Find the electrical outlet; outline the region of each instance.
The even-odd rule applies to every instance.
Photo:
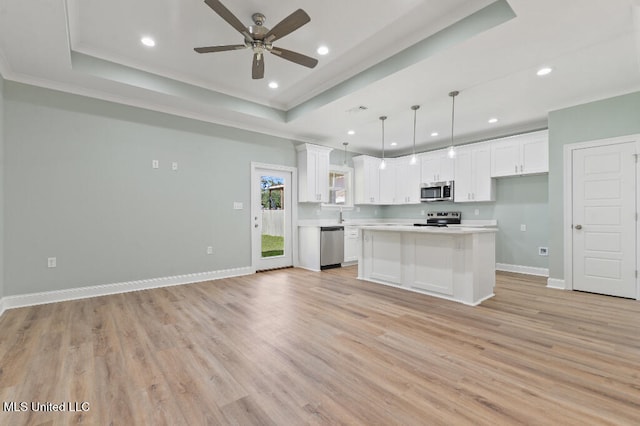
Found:
[[[319,216],[321,215],[321,211],[320,209],[316,209],[316,215]]]
[[[213,253],[213,248],[212,246],[208,246],[206,250],[207,255],[212,255]]]
[[[241,202],[234,202],[233,205],[233,209],[238,210],[242,210],[243,208],[243,203]]]
[[[539,255],[542,256],[548,256],[548,248],[546,247],[539,247]]]
[[[361,209],[360,207],[356,207],[356,212],[359,213],[360,213]]]
[[[51,257],[47,259],[47,262],[48,268],[56,268],[57,266],[57,261],[56,257]]]
[[[479,209],[475,209],[474,212],[475,216],[478,216],[480,212],[479,213]]]
[[[172,162],[172,166],[171,166],[173,171],[177,171],[178,169],[178,162],[174,162],[176,161]]]
[[[528,229],[526,229],[526,225],[525,224],[521,224],[520,227],[520,231],[524,232]]]
[[[154,169],[158,169],[159,167],[159,161],[157,160],[152,160],[152,168]]]
[[[425,210],[421,210],[421,216],[425,216]]]

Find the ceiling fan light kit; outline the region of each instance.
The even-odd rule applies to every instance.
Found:
[[[263,25],[267,18],[261,13],[254,13],[252,17],[254,24],[247,27],[230,11],[219,0],[205,0],[206,4],[223,19],[244,36],[244,44],[201,47],[193,48],[198,53],[210,53],[251,48],[253,52],[252,79],[262,79],[264,75],[264,53],[268,52],[287,60],[312,69],[317,65],[318,60],[300,53],[281,48],[275,47],[272,43],[282,38],[310,22],[310,17],[304,10],[298,9],[280,22],[270,30]]]

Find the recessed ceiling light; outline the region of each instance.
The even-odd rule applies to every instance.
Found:
[[[537,71],[537,75],[540,76],[544,76],[549,74],[553,71],[552,68],[547,67],[543,67],[545,68],[542,68]]]
[[[488,123],[493,124],[498,122],[498,119],[496,118],[490,118],[488,121]]]
[[[141,42],[146,46],[150,47],[154,47],[155,45],[156,44],[154,39],[150,37],[146,37],[146,36],[141,38]]]
[[[398,145],[397,142],[393,142],[389,145],[393,146],[397,146]]]
[[[317,52],[319,55],[323,55],[323,56],[328,54],[329,53],[329,49],[327,46],[323,45],[318,47]]]
[[[350,130],[346,133],[348,133],[348,135],[354,135],[356,132],[354,130]]]
[[[268,86],[272,89],[276,89],[280,86],[279,85],[277,82],[273,81],[270,81],[272,82],[269,82]]]
[[[437,132],[432,132],[431,135],[433,137],[435,137],[439,135],[439,133]]]

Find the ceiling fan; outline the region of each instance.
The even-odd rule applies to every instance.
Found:
[[[300,53],[276,47],[272,43],[298,29],[310,21],[308,14],[303,9],[298,9],[283,20],[270,30],[263,25],[266,18],[262,13],[256,13],[251,16],[255,24],[247,27],[218,0],[205,0],[206,4],[223,19],[244,36],[244,44],[202,47],[193,48],[196,52],[201,53],[218,52],[251,48],[253,52],[252,79],[260,79],[264,78],[264,53],[268,52],[295,63],[312,69],[317,65],[318,60]]]

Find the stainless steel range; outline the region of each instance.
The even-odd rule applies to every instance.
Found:
[[[449,225],[457,225],[461,224],[461,212],[452,211],[448,212],[428,212],[426,222],[420,223],[414,223],[414,226],[423,226],[446,227]]]

